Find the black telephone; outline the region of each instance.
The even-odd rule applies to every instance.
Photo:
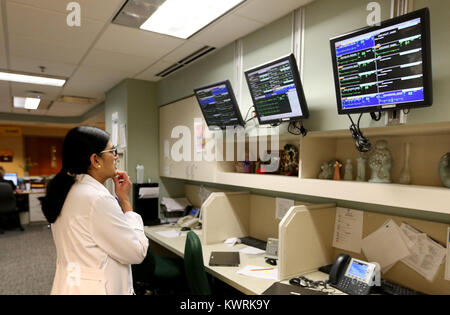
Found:
[[[370,293],[371,289],[374,285],[380,285],[380,268],[378,263],[370,263],[355,259],[345,254],[340,254],[335,261],[330,271],[329,280],[330,285],[338,289],[343,292],[353,295],[366,295]]]

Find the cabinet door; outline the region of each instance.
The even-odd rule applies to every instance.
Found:
[[[203,119],[202,114],[195,97],[192,97],[164,106],[160,108],[160,175],[166,177],[193,180],[199,180],[212,181],[215,167],[215,162],[202,162],[194,161],[194,153],[197,149],[195,143],[195,137],[194,122],[197,120],[203,120],[202,128],[205,132],[207,127]],[[187,132],[183,135],[189,148],[186,148],[191,152],[186,160],[179,161],[175,161],[173,154],[182,153],[172,149],[174,144],[182,140],[181,134],[179,138],[172,138],[172,133],[177,127]]]
[[[41,197],[45,196],[45,194],[30,194],[29,197],[29,202],[30,218],[30,222],[47,222],[47,221],[42,211],[41,203],[40,202],[38,198]]]

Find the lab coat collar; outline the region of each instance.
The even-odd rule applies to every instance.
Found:
[[[110,193],[106,187],[94,178],[88,174],[82,174],[76,176],[76,182],[82,184],[87,184],[92,186],[96,188],[96,189],[104,192],[110,194]]]

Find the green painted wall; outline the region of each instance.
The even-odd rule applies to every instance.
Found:
[[[305,124],[309,130],[318,131],[348,129],[349,121],[347,117],[337,115],[329,39],[336,36],[365,26],[368,13],[365,8],[370,1],[352,0],[317,0],[306,7],[305,34],[304,79],[303,83],[311,117]],[[447,34],[450,27],[448,15],[450,11],[450,1],[434,0],[414,0],[415,10],[427,6],[431,9],[434,92],[434,107],[412,111],[408,118],[408,124],[415,124],[450,121],[450,108],[447,103],[450,98],[450,60],[448,56],[450,45]],[[163,105],[191,95],[194,87],[229,78],[235,87],[235,66],[234,62],[235,44],[233,43],[183,70],[157,83],[158,104]],[[243,38],[243,70],[247,69],[291,52],[292,15],[289,15]],[[268,191],[252,190],[252,192],[274,197],[279,196],[293,199],[319,203],[324,202],[336,202],[340,206],[440,222],[450,223],[450,215],[393,208],[306,196],[281,194]],[[246,83],[243,79],[242,90],[242,100],[239,105],[243,116],[252,104]],[[390,0],[378,0],[382,8],[381,16],[383,20],[390,18]],[[361,123],[362,128],[383,126],[381,122],[372,122],[366,114]],[[212,185],[217,188],[241,190],[240,187]],[[212,186],[208,182],[203,185]]]
[[[119,124],[127,124],[126,170],[132,181],[136,183],[136,164],[143,164],[145,169],[144,177],[146,180],[150,178],[152,182],[156,182],[160,183],[161,196],[182,196],[184,193],[183,185],[176,181],[161,179],[159,176],[159,108],[157,104],[157,95],[156,84],[152,82],[140,80],[127,79],[123,81],[115,87],[106,93],[105,107],[106,131],[111,132],[112,126],[111,117],[114,112],[119,112]]]

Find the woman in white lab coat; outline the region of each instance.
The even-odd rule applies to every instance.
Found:
[[[57,266],[51,294],[134,294],[130,264],[140,264],[147,254],[148,240],[145,236],[141,217],[133,211],[129,198],[131,183],[126,173],[116,171],[117,151],[111,143],[109,134],[97,128],[84,126],[71,129],[64,140],[62,156],[63,168],[48,185],[46,198],[43,202],[43,211],[51,226],[57,253]],[[104,185],[108,178],[113,178],[117,199],[111,195]]]

